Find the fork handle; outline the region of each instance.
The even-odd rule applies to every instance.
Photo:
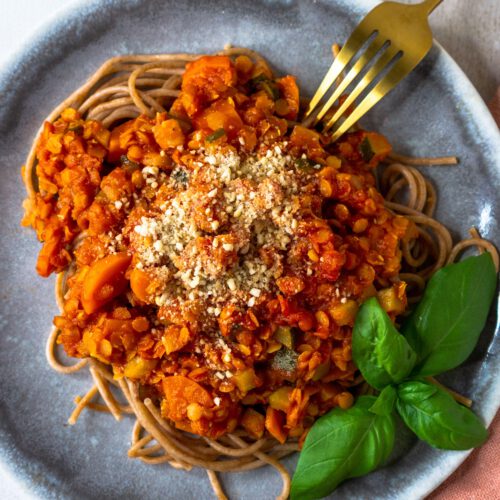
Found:
[[[427,10],[428,14],[432,13],[432,11],[444,0],[425,0],[421,5]]]

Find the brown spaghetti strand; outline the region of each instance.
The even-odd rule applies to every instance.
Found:
[[[105,404],[96,403],[92,402],[88,402],[85,407],[87,409],[98,412],[106,413],[110,413],[109,407]],[[132,409],[127,405],[119,405],[120,412],[129,414],[133,414]],[[75,404],[77,404],[83,399],[79,396],[76,396],[74,399]]]
[[[429,381],[440,388],[449,393],[456,401],[465,406],[469,408],[472,406],[472,400],[463,396],[455,391],[452,391],[454,390],[448,388],[442,384],[433,377],[426,377],[428,381]]]
[[[415,157],[407,156],[392,152],[388,157],[389,160],[396,162],[401,163],[412,166],[423,166],[452,165],[458,165],[458,160],[455,156],[435,157]]]
[[[54,326],[51,330],[46,345],[46,357],[50,367],[59,372],[65,374],[74,373],[82,369],[88,363],[87,359],[80,360],[75,364],[71,366],[67,366],[62,364],[57,358],[55,353],[56,347],[57,338],[59,334],[59,330]]]
[[[228,500],[228,499],[223,490],[221,484],[219,480],[216,472],[211,470],[207,470],[207,474],[211,485],[214,492],[218,500]]]
[[[90,366],[89,370],[102,398],[109,409],[114,418],[119,422],[122,418],[121,413],[118,405],[116,401],[111,393],[107,384],[103,379],[98,371],[94,366]]]
[[[98,392],[98,388],[94,385],[85,395],[79,402],[70,416],[68,420],[68,424],[73,425],[75,424],[79,416],[88,403]]]

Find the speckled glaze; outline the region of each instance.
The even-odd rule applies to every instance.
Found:
[[[37,129],[50,110],[90,75],[107,57],[134,52],[211,52],[229,43],[251,47],[265,54],[278,72],[296,74],[304,92],[311,93],[331,62],[330,44],[334,41],[342,42],[364,13],[376,4],[374,0],[255,0],[251,2],[227,0],[200,2],[163,0],[84,1],[39,33],[0,75],[0,202],[1,216],[0,276],[1,290],[0,313],[0,465],[19,486],[19,497],[41,498],[172,499],[211,498],[210,488],[204,472],[197,469],[188,474],[163,466],[149,466],[126,458],[131,421],[114,422],[112,417],[86,413],[72,429],[65,422],[73,407],[72,398],[90,387],[86,374],[63,377],[49,370],[44,357],[44,345],[51,319],[56,312],[52,279],[44,280],[35,275],[34,267],[39,247],[32,232],[19,226],[24,191],[18,172]],[[499,244],[500,134],[481,99],[455,63],[437,43],[418,69],[368,116],[364,124],[386,134],[398,151],[411,154],[457,154],[461,160],[461,167],[438,167],[429,171],[439,190],[438,216],[459,238],[474,223],[484,235]],[[402,429],[396,453],[388,466],[364,478],[349,481],[336,491],[335,498],[421,499],[449,475],[464,459],[467,452],[442,452],[415,441]],[[478,347],[465,365],[442,378],[448,385],[474,398],[474,409],[489,424],[500,403],[500,381],[498,377],[500,343],[497,314],[493,311]],[[234,499],[272,499],[280,486],[275,472],[267,468],[249,473],[223,476],[226,491]],[[295,462],[294,457],[286,463],[292,468]]]

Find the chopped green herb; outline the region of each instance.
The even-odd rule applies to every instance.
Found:
[[[77,135],[82,135],[83,133],[84,128],[83,125],[79,124],[78,125],[70,126],[68,130],[73,132]]]
[[[270,79],[264,74],[262,73],[253,78],[249,81],[250,85],[254,88],[257,88],[258,84],[264,81],[266,81]]]
[[[278,371],[287,373],[289,374],[295,372],[297,366],[297,362],[298,354],[294,351],[285,347],[284,347],[278,351],[274,357],[272,363],[272,368]]]
[[[316,164],[315,162],[307,158],[298,158],[295,163],[297,168],[299,169],[307,172],[311,172],[317,169]]]
[[[207,136],[206,141],[209,142],[213,142],[217,140],[225,135],[225,131],[224,128],[219,128],[221,129],[218,129],[211,134]]]
[[[370,162],[374,155],[374,153],[371,145],[369,140],[366,136],[365,139],[361,142],[360,147],[360,152],[365,162],[368,163]]]
[[[269,97],[275,101],[279,99],[280,97],[279,91],[274,82],[268,81],[262,81],[259,86],[269,95]]]
[[[184,169],[180,167],[178,167],[172,171],[171,176],[175,183],[185,188],[187,185],[189,181],[189,177],[188,172]]]
[[[254,91],[259,90],[264,90],[269,96],[269,97],[275,101],[280,98],[280,93],[276,83],[263,74],[260,74],[250,80],[249,82],[251,86]]]
[[[127,170],[132,171],[136,170],[140,168],[139,164],[129,159],[126,155],[122,155],[120,158],[123,167]]]

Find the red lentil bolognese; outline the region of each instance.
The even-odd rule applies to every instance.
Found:
[[[43,245],[35,268],[42,277],[57,273],[56,294],[60,309],[46,348],[51,367],[66,374],[88,367],[94,383],[88,393],[75,399],[76,407],[68,422],[74,425],[83,408],[109,412],[117,419],[131,413],[135,419],[129,456],[153,464],[165,463],[188,470],[194,466],[205,467],[218,498],[225,498],[216,472],[247,471],[269,463],[284,477],[280,498],[288,498],[290,479],[280,459],[299,449],[314,420],[334,407],[348,408],[367,389],[351,357],[351,333],[357,310],[362,301],[376,294],[393,321],[406,313],[408,302],[417,300],[428,278],[467,246],[474,245],[492,252],[498,269],[497,251],[473,230],[471,238],[454,247],[449,231],[433,218],[436,191],[415,166],[438,163],[456,163],[456,159],[413,159],[394,154],[388,141],[378,133],[355,128],[332,145],[320,132],[300,125],[302,105],[294,76],[275,77],[266,61],[252,50],[234,48],[209,57],[184,54],[116,57],[106,62],[86,84],[61,103],[46,119],[22,171],[28,193],[23,224],[34,228]],[[56,357],[59,344],[70,357],[81,358],[75,365],[65,365]]]

